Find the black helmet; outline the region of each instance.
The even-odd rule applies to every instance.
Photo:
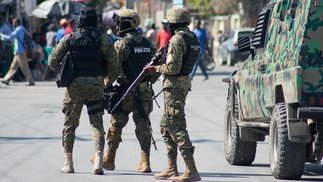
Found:
[[[81,11],[80,13],[79,20],[80,27],[84,27],[89,26],[97,27],[97,15],[96,11],[92,8],[88,7],[84,7]]]

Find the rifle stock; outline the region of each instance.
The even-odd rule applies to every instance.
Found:
[[[148,71],[143,69],[137,77],[133,82],[128,88],[121,98],[115,105],[112,109],[111,112],[112,114],[116,109],[127,96],[137,87],[144,78],[147,75]],[[146,67],[153,66],[151,65],[156,65],[161,59],[163,56],[163,55],[165,48],[163,47],[161,47],[156,53],[149,63],[148,63]]]

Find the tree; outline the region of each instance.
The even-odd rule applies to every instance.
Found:
[[[242,14],[240,13],[241,16],[245,18],[243,19],[247,22],[243,22],[243,25],[248,26],[255,26],[255,23],[257,22],[253,21],[253,20],[257,19],[258,15],[261,10],[262,6],[263,7],[267,0],[239,0],[242,5]]]
[[[206,15],[206,16],[214,14],[213,8],[211,6],[211,0],[188,0],[186,1],[188,5],[188,6],[192,8],[197,9],[199,10],[199,14],[202,15]]]
[[[252,20],[256,18],[258,15],[260,9],[264,4],[267,0],[216,0],[212,0],[211,5],[213,8],[216,14],[221,15],[230,15],[236,13],[243,17],[243,22],[241,23],[245,26],[254,26],[254,24]]]

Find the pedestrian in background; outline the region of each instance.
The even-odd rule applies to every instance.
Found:
[[[39,44],[40,38],[38,33],[33,33],[32,37],[33,41],[33,56],[29,62],[28,63],[34,80],[35,80],[39,81],[44,79],[44,67],[43,62],[45,55],[44,57],[44,52],[43,47]]]
[[[60,22],[61,28],[57,31],[55,40],[57,44],[57,42],[58,42],[64,37],[65,33],[65,29],[67,28],[68,24],[68,20],[65,18],[61,19]]]
[[[209,56],[212,56],[211,51],[209,48],[208,43],[208,38],[205,29],[201,28],[201,21],[200,19],[196,19],[194,23],[194,27],[193,31],[199,39],[201,47],[199,57],[193,68],[192,72],[189,74],[192,80],[195,75],[198,66],[200,68],[205,78],[204,81],[208,79],[208,75],[205,68],[203,64],[203,60],[205,56],[205,54],[209,54]]]
[[[156,81],[159,77],[152,77],[148,76],[137,87],[134,92],[124,99],[117,110],[112,115],[107,134],[108,148],[104,156],[104,163],[103,167],[108,170],[115,170],[115,160],[116,152],[122,139],[121,136],[122,130],[128,122],[130,113],[132,113],[133,120],[136,126],[135,132],[141,148],[141,159],[139,164],[136,169],[137,172],[147,173],[151,173],[150,160],[151,136],[149,116],[153,109],[153,103],[152,99],[153,93],[151,83]],[[128,87],[136,78],[143,69],[146,64],[151,60],[155,51],[154,46],[149,40],[138,33],[136,29],[140,24],[141,21],[138,13],[130,9],[118,11],[115,15],[115,21],[117,21],[119,29],[118,30],[119,40],[114,45],[117,55],[117,60],[122,66],[123,73],[118,80],[121,88],[127,89]],[[110,86],[112,83],[109,79],[107,83]]]
[[[170,30],[173,35],[169,42],[167,53],[166,63],[156,66],[145,67],[145,70],[148,70],[150,74],[154,74],[155,72],[162,73],[164,76],[163,82],[164,102],[164,110],[160,125],[160,130],[166,144],[168,160],[168,166],[165,171],[154,175],[155,179],[162,180],[171,178],[172,181],[197,181],[201,179],[195,165],[195,162],[193,157],[194,149],[188,133],[186,129],[185,109],[186,98],[191,88],[191,80],[189,75],[199,55],[200,49],[200,45],[197,37],[188,27],[191,18],[188,10],[180,7],[172,7],[167,13],[167,17],[169,24]],[[186,165],[186,170],[182,176],[178,176],[177,161],[177,148],[179,148]]]
[[[118,40],[117,31],[117,27],[115,26],[110,26],[108,30],[107,31],[108,36],[112,39],[113,42],[116,42]]]
[[[53,23],[48,26],[48,32],[46,34],[46,43],[45,52],[44,67],[44,71],[45,79],[48,79],[50,76],[50,70],[48,70],[48,59],[52,52],[52,50],[56,43],[55,39],[56,37],[56,33],[57,29],[55,25]]]
[[[146,38],[147,38],[154,44],[152,45],[156,45],[156,41],[157,35],[156,28],[154,23],[153,23],[147,27],[148,29],[147,33],[146,34]]]
[[[70,19],[68,22],[68,26],[66,27],[64,35],[66,35],[73,31],[74,29],[75,24],[75,20],[74,19]]]
[[[93,138],[96,150],[93,173],[101,176],[104,172],[102,166],[102,162],[104,146],[104,130],[102,116],[104,113],[103,103],[104,91],[104,77],[108,75],[108,79],[112,82],[116,80],[121,71],[120,65],[116,61],[116,54],[111,40],[107,35],[100,32],[97,26],[97,15],[95,10],[91,8],[86,7],[81,10],[79,20],[79,26],[77,30],[67,35],[55,46],[49,59],[49,65],[52,70],[58,72],[62,59],[69,50],[73,49],[72,57],[74,66],[74,78],[70,86],[68,86],[65,93],[64,104],[62,111],[65,115],[63,134],[64,159],[65,159],[64,165],[61,171],[64,173],[74,173],[74,168],[72,156],[75,138],[75,131],[79,124],[79,120],[82,110],[83,105],[87,105],[87,110],[93,133]]]
[[[31,86],[35,85],[35,83],[32,77],[31,71],[29,68],[28,64],[28,60],[26,56],[26,50],[23,45],[24,38],[26,30],[21,24],[21,23],[20,19],[17,19],[17,18],[13,20],[14,31],[9,35],[7,35],[0,33],[1,39],[5,41],[9,39],[12,43],[14,40],[14,57],[9,70],[3,79],[1,79],[1,82],[7,85],[9,85],[9,83],[20,68],[25,77],[28,82],[27,86]]]
[[[43,47],[47,46],[46,45],[46,34],[48,30],[47,29],[48,25],[47,24],[43,24],[40,29],[39,35],[38,33],[39,39],[38,44],[42,46]]]
[[[171,38],[171,33],[168,28],[168,20],[166,19],[165,18],[162,22],[162,29],[159,31],[158,31],[156,39],[156,48],[159,49],[161,47],[165,47],[167,43]]]
[[[12,33],[13,29],[12,24],[11,26],[10,22],[7,21],[7,22],[2,25],[0,29],[0,32],[6,35],[10,35]]]
[[[7,63],[5,59],[5,51],[3,47],[3,43],[0,39],[0,77],[3,77],[6,73]]]
[[[5,74],[6,74],[13,60],[13,45],[10,40],[6,40],[8,41],[3,41],[3,42],[2,46],[4,50],[4,54],[6,63],[6,67],[4,73]],[[3,25],[2,25],[0,29],[0,33],[2,33],[6,35],[10,35],[13,31],[12,23],[13,17],[11,16],[9,16],[9,20]],[[5,75],[1,76],[2,77]]]

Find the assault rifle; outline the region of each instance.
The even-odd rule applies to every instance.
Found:
[[[141,72],[133,82],[127,89],[126,91],[121,98],[114,106],[111,110],[111,112],[112,114],[115,110],[128,95],[137,87],[148,73],[148,71],[143,69]],[[149,63],[145,66],[148,67],[154,65],[155,65],[160,61],[163,56],[165,49],[165,47],[161,47],[156,53]]]
[[[148,71],[143,69],[141,72],[133,82],[128,88],[120,99],[114,106],[111,110],[111,113],[113,113],[125,98],[136,89],[136,88],[141,82],[148,73]],[[156,65],[163,57],[166,49],[165,47],[161,47],[146,66],[147,67],[154,65]],[[150,136],[151,134],[152,143],[154,146],[155,150],[157,150],[156,143],[153,137],[152,132],[151,124],[149,122]],[[150,122],[148,117],[146,115],[146,119]],[[138,108],[137,108],[138,110],[140,109]]]

